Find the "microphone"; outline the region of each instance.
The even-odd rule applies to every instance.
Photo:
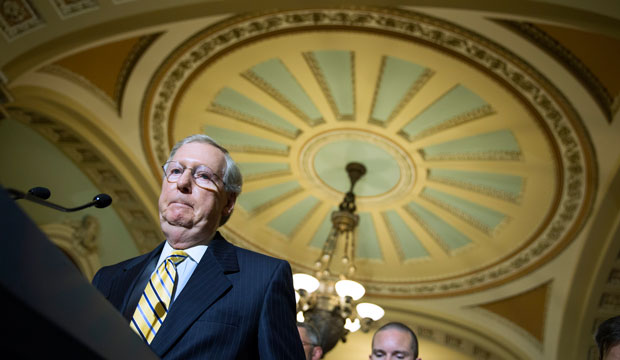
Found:
[[[51,193],[49,189],[44,187],[35,187],[28,190],[28,194],[32,195],[45,200],[49,198],[51,195]]]
[[[103,194],[96,195],[93,199],[94,206],[97,208],[104,208],[108,206],[112,203],[112,199],[109,195],[102,193]]]
[[[53,208],[53,209],[65,212],[74,212],[93,206],[97,208],[104,208],[108,206],[112,203],[112,198],[107,194],[102,193],[95,196],[91,202],[74,208],[66,208],[45,200],[51,195],[49,189],[42,187],[36,187],[31,189],[26,194],[16,189],[7,188],[7,190],[14,200],[25,199],[47,207]]]

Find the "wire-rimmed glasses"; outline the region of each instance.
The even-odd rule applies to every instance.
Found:
[[[186,169],[189,169],[196,185],[204,189],[221,190],[224,186],[223,180],[211,169],[205,165],[199,165],[192,168],[186,167],[177,161],[167,161],[162,167],[165,176],[168,182],[173,183],[177,182],[183,175]]]

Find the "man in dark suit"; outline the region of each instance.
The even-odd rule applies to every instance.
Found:
[[[169,159],[163,167],[164,175],[159,203],[160,224],[167,240],[150,253],[102,269],[94,276],[93,283],[116,308],[125,316],[134,330],[158,356],[167,359],[304,359],[303,348],[296,328],[294,291],[290,266],[287,262],[239,248],[227,242],[217,230],[231,215],[242,184],[240,171],[226,150],[206,135],[194,135],[180,141],[173,148]]]

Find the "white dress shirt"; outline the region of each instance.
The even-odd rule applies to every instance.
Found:
[[[177,270],[178,280],[171,304],[177,298],[187,283],[208,247],[207,245],[196,245],[196,246],[183,250],[190,256],[177,266]],[[166,241],[154,271],[155,272],[164,261],[175,249],[172,248],[167,241]]]

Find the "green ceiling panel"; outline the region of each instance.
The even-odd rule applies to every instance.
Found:
[[[253,122],[258,124],[278,131],[282,131],[288,134],[295,135],[299,133],[299,129],[286,120],[240,93],[230,88],[223,88],[218,93],[213,101],[213,106],[220,107],[220,112],[225,113],[230,110],[230,116],[242,119],[249,119]]]
[[[420,77],[425,72],[426,68],[410,62],[389,56],[384,57],[384,63],[375,101],[371,116],[373,120],[385,123],[389,120],[391,115],[412,87]]]
[[[423,155],[426,160],[459,159],[481,159],[516,160],[520,154],[520,148],[514,136],[510,130],[500,130],[494,132],[476,135],[422,148]]]
[[[311,53],[317,65],[329,92],[328,97],[331,97],[340,116],[351,117],[354,115],[354,89],[352,52],[339,50],[327,50],[325,51],[315,51]]]
[[[257,211],[264,207],[268,206],[286,197],[287,196],[295,193],[301,189],[300,184],[296,181],[290,181],[280,184],[279,184],[249,192],[244,192],[239,196],[238,203],[248,212],[252,212]]]
[[[251,68],[251,72],[258,77],[276,91],[278,96],[276,98],[282,97],[292,104],[308,118],[315,123],[322,121],[322,116],[318,109],[296,79],[279,59],[270,59]]]
[[[231,151],[263,151],[273,153],[277,153],[288,154],[289,149],[288,145],[269,140],[255,136],[232,130],[206,125],[203,129],[204,134],[211,136],[213,138],[219,143],[226,147]]]
[[[356,248],[356,257],[360,258],[375,259],[382,259],[382,255],[376,230],[370,213],[362,212],[358,214],[360,218],[358,226]]]
[[[290,173],[290,165],[287,163],[237,163],[238,166],[245,180],[246,179],[253,178],[257,178],[274,174]]]
[[[520,176],[504,174],[481,172],[446,169],[439,169],[435,168],[429,170],[427,178],[432,181],[440,182],[457,186],[482,193],[501,198],[513,200],[519,197],[523,189],[524,179]]]
[[[351,162],[360,162],[365,165],[367,172],[355,186],[355,193],[359,196],[374,196],[382,194],[393,188],[398,182],[400,178],[400,167],[394,158],[380,147],[367,142],[356,140],[342,140],[324,145],[316,154],[314,160],[314,168],[321,180],[338,191],[345,193],[350,189],[350,181],[345,169],[346,165]]]
[[[318,204],[319,200],[313,196],[309,196],[292,206],[269,223],[270,226],[279,232],[290,237],[292,236],[302,221],[306,219],[310,212]]]
[[[438,205],[452,212],[468,221],[473,221],[475,226],[480,227],[488,232],[492,231],[501,223],[506,219],[506,215],[500,212],[494,210],[446,193],[441,191],[426,187],[420,195],[424,197]]]
[[[471,240],[452,226],[433,213],[422,206],[414,202],[410,202],[406,208],[413,216],[429,233],[448,253],[471,243]]]
[[[393,210],[388,211],[383,213],[385,219],[387,224],[388,225],[404,260],[410,259],[425,258],[429,256],[427,251],[413,232],[397,212]]]
[[[478,117],[482,114],[490,112],[490,107],[485,101],[472,91],[461,85],[457,85],[418,115],[412,119],[400,132],[406,134],[409,139],[413,139],[428,135],[433,132],[447,128]]]
[[[332,224],[331,217],[332,212],[338,210],[335,206],[331,211],[327,213],[327,214],[315,233],[310,243],[310,246],[315,248],[322,249],[323,246],[332,228]]]

